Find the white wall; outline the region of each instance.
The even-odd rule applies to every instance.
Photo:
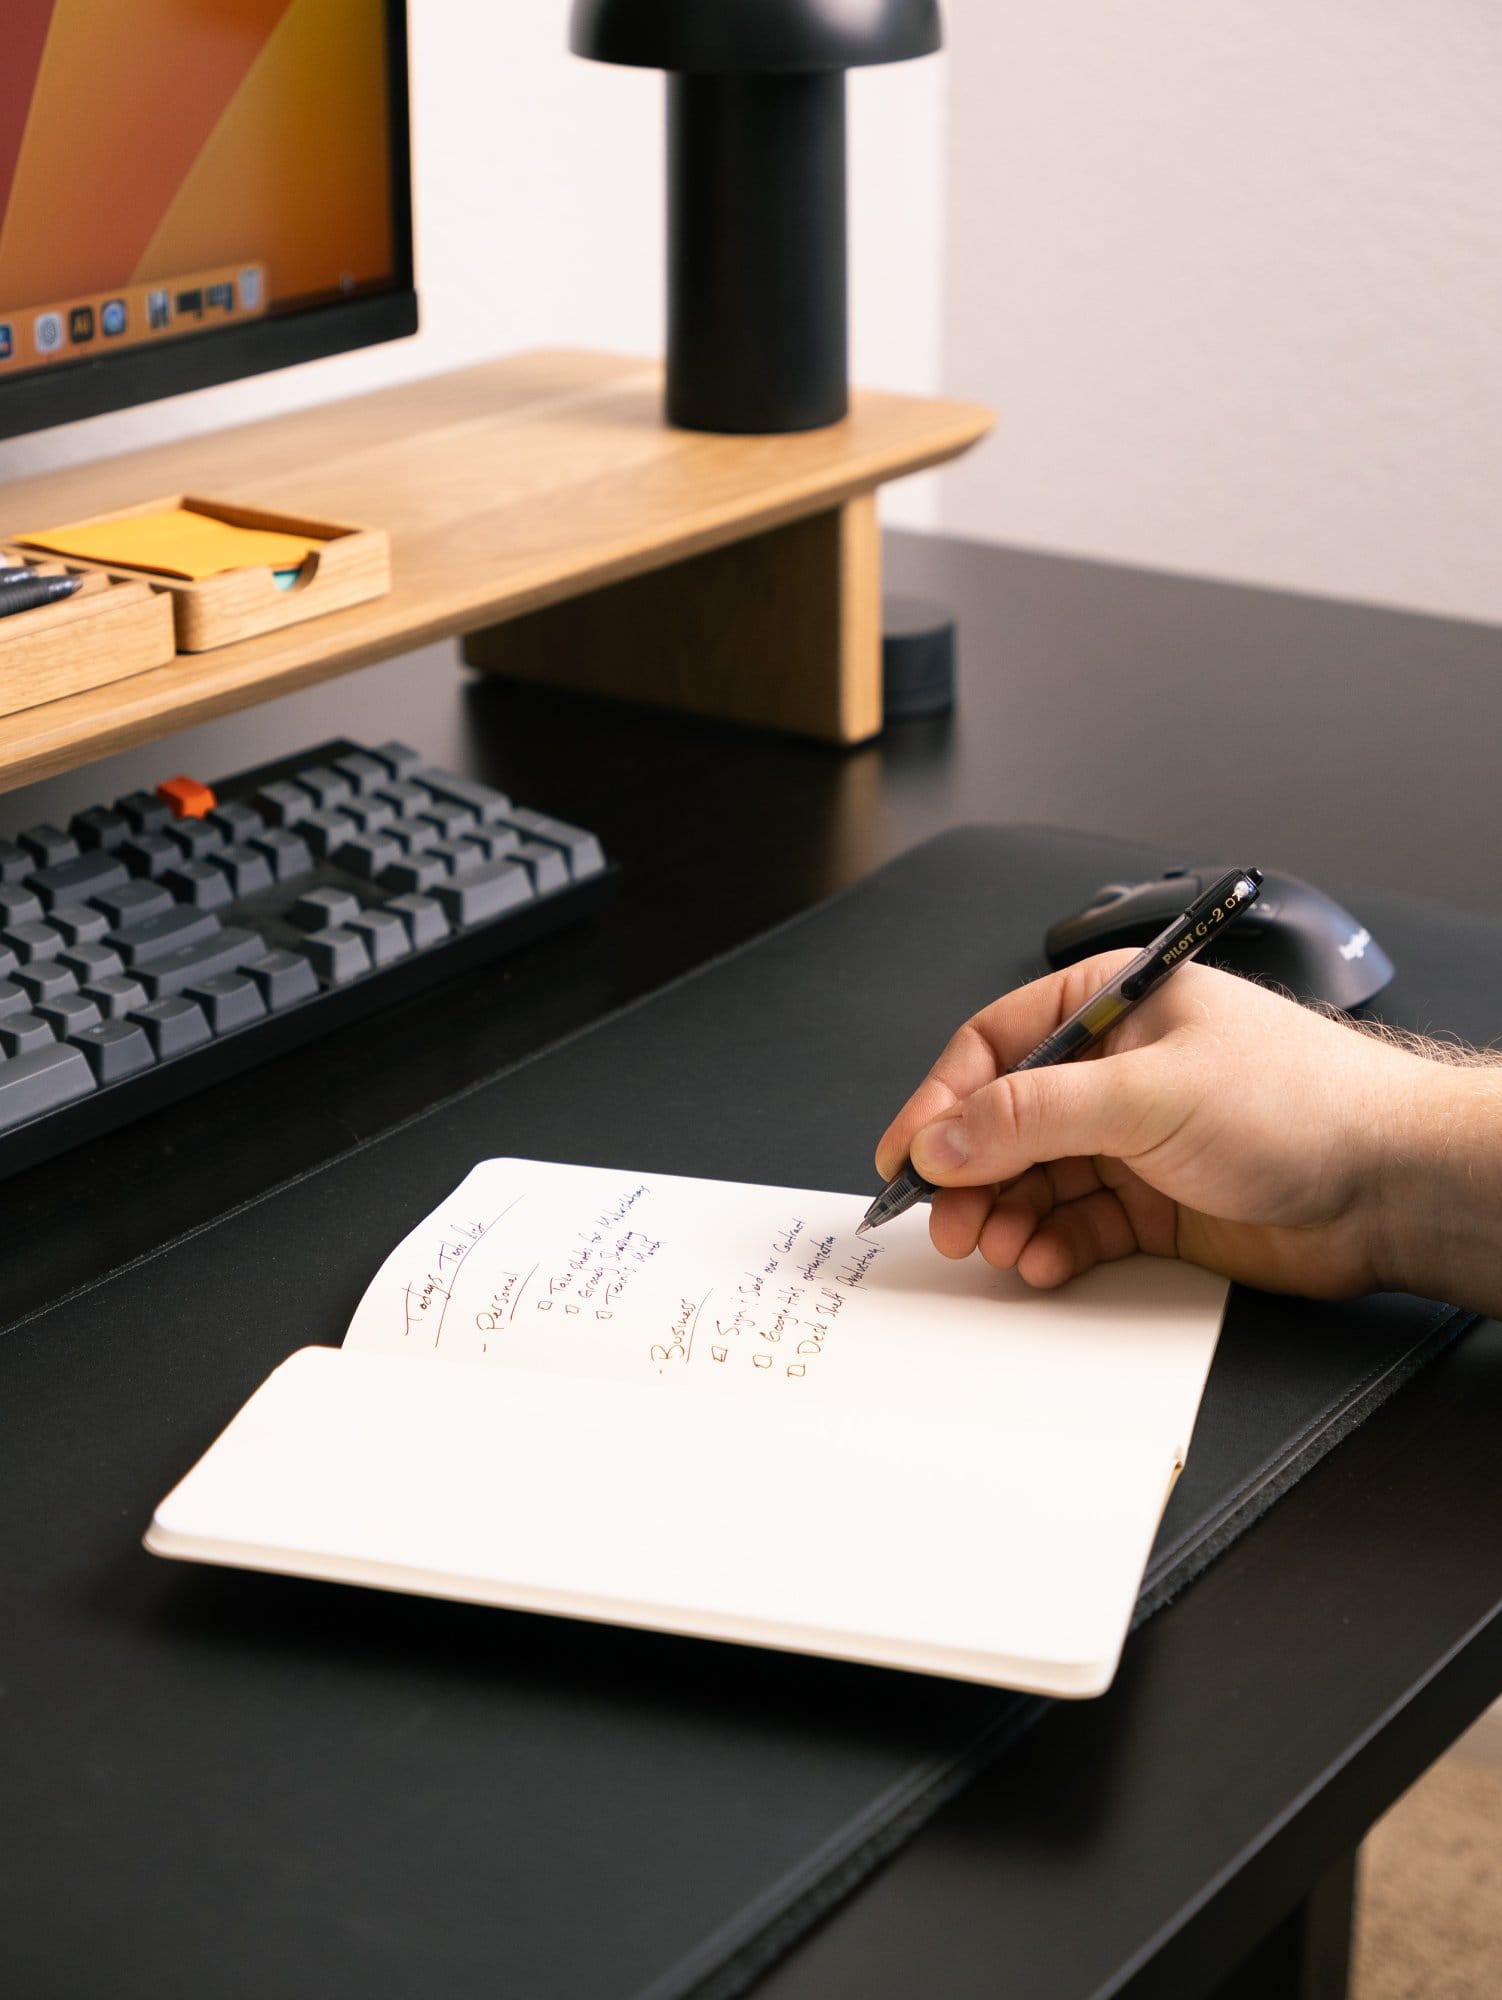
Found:
[[[1496,620],[1502,610],[1502,10],[1489,0],[948,0],[951,41],[945,387],[996,403],[1002,419],[994,442],[944,480],[941,520],[956,530],[1025,544]]]
[[[594,346],[651,355],[663,346],[663,85],[658,75],[585,63],[567,55],[567,0],[410,0],[416,217],[423,330],[417,339],[143,407],[0,446],[0,478],[56,467],[540,345]],[[917,390],[936,388],[941,365],[943,59],[858,76],[852,82],[852,283],[855,369],[860,379]],[[911,481],[894,499],[893,517],[917,521],[933,514],[932,486]]]

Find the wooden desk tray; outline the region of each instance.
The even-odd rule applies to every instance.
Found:
[[[168,595],[144,580],[115,578],[79,563],[39,558],[17,547],[0,545],[0,559],[33,561],[39,575],[78,575],[84,578],[82,589],[69,599],[0,619],[0,715],[10,715],[133,676],[171,661],[175,651],[172,605]]]
[[[242,527],[304,536],[327,545],[307,556],[293,585],[283,590],[268,566],[247,567],[192,581],[116,565],[102,566],[110,577],[146,580],[169,597],[175,621],[176,650],[185,653],[203,652],[277,630],[384,595],[391,589],[389,543],[386,531],[297,516],[176,493],[93,518],[115,520],[181,508]]]

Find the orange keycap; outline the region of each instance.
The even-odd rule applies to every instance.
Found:
[[[175,818],[202,818],[217,805],[216,795],[210,787],[187,776],[178,776],[156,785],[156,796],[169,805]]]

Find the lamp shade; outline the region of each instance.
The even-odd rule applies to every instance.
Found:
[[[939,0],[574,0],[569,43],[574,54],[599,61],[690,74],[780,74],[827,71],[898,62],[935,53],[943,42]]]

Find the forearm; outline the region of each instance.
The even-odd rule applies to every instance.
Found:
[[[1502,1064],[1415,1061],[1386,1156],[1379,1165],[1380,1267],[1386,1286],[1437,1298],[1502,1318]]]

